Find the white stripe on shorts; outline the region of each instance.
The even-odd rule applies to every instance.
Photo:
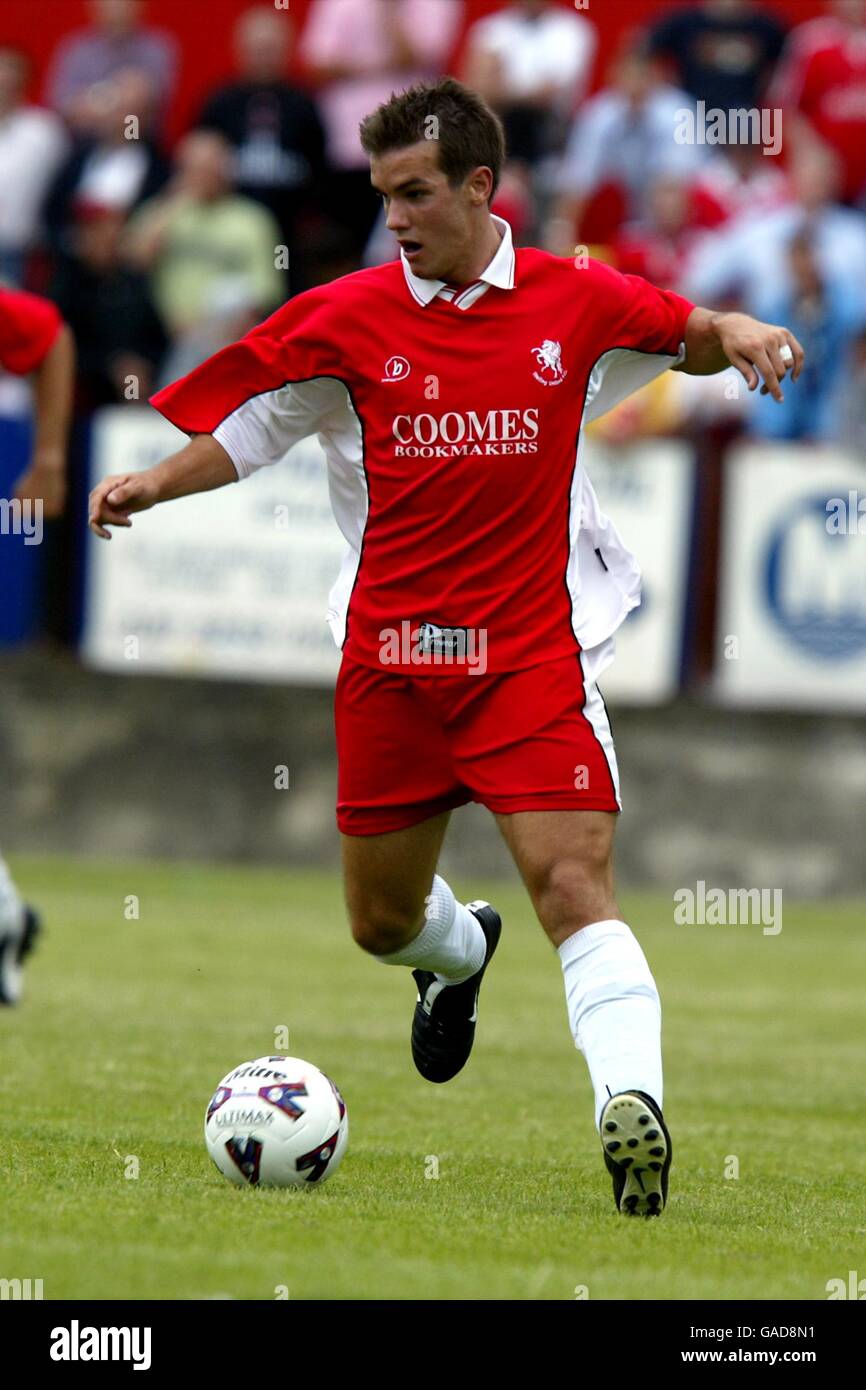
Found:
[[[615,649],[614,637],[610,637],[596,647],[580,652],[580,659],[584,682],[585,695],[584,712],[604,753],[611,774],[617,805],[622,809],[618,768],[610,723],[597,681],[600,674],[613,660]]]

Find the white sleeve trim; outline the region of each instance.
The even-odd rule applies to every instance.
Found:
[[[628,348],[614,348],[603,354],[595,364],[591,372],[587,389],[584,423],[596,420],[622,401],[670,368],[681,363],[685,356],[685,343],[681,341],[677,355],[652,353]]]
[[[260,468],[278,463],[295,444],[325,428],[330,415],[345,404],[346,388],[343,382],[331,377],[317,377],[302,382],[290,383],[247,400],[223,420],[212,435],[229,454],[239,479],[244,479]]]

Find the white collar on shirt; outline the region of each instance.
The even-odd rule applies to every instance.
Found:
[[[414,274],[409,265],[402,250],[400,254],[404,273],[410,292],[419,304],[426,306],[439,295],[454,302],[461,309],[467,309],[491,286],[503,289],[512,289],[514,285],[515,255],[510,224],[499,216],[491,215],[493,222],[501,234],[500,244],[492,259],[477,281],[468,286],[455,290],[439,279],[425,279]]]

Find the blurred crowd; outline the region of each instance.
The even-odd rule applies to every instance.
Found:
[[[166,142],[167,115],[184,76],[174,36],[149,24],[146,0],[90,0],[90,27],[62,38],[38,84],[42,105],[24,99],[32,77],[27,53],[0,43],[0,281],[49,295],[72,328],[79,350],[77,409],[142,399],[247,330],[289,296],[335,276],[396,256],[358,139],[358,121],[394,90],[450,70],[484,95],[504,121],[510,154],[494,210],[511,221],[516,241],[566,256],[594,255],[713,308],[737,308],[791,328],[807,349],[807,368],[782,406],[746,391],[739,379],[664,376],[596,427],[610,439],[690,430],[721,421],[766,437],[833,441],[866,450],[866,0],[827,0],[820,15],[787,29],[770,5],[749,0],[660,1],[651,24],[625,35],[600,72],[597,11],[551,0],[508,0],[475,21],[463,0],[313,0],[299,33],[289,10],[254,3],[238,17],[232,37],[235,71],[209,94],[180,140]],[[714,113],[761,111],[777,120],[746,139],[712,123]]]

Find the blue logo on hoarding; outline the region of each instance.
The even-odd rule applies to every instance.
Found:
[[[860,535],[828,530],[827,493],[803,499],[788,511],[770,534],[764,569],[765,598],[773,619],[788,639],[811,657],[847,661],[866,652],[866,544]]]

